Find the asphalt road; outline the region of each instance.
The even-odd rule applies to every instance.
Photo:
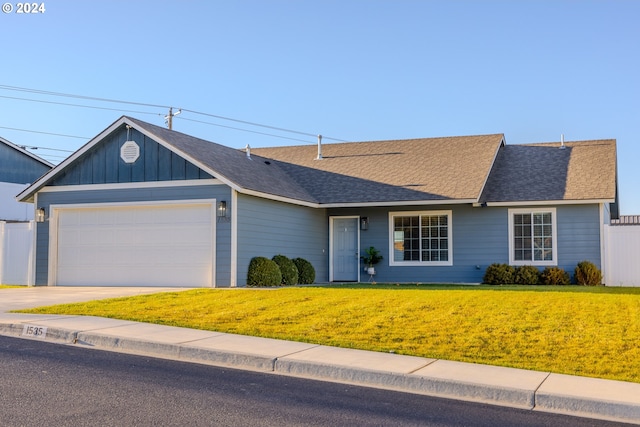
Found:
[[[324,382],[136,356],[0,336],[0,426],[265,426],[547,426],[614,426],[622,424],[472,403]]]

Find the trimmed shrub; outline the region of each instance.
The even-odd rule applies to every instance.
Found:
[[[315,281],[315,270],[313,266],[310,262],[305,259],[301,258],[296,258],[292,260],[296,266],[298,270],[298,282],[301,284],[313,284]]]
[[[502,264],[494,263],[487,267],[483,279],[483,283],[494,285],[501,285],[510,284],[514,283],[514,276],[515,268],[507,264]]]
[[[568,273],[564,271],[564,269],[557,267],[546,267],[541,275],[541,283],[544,285],[570,285],[570,278]]]
[[[282,282],[282,275],[279,266],[273,261],[264,257],[255,257],[251,259],[248,270],[247,279],[247,286],[268,287],[279,286]]]
[[[283,255],[278,254],[280,255],[276,255],[271,259],[279,266],[282,277],[282,284],[290,286],[297,285],[298,283],[298,270],[296,266],[291,259]]]
[[[588,261],[583,261],[578,263],[575,269],[574,277],[576,284],[586,286],[597,286],[602,284],[602,274],[600,270],[592,263]]]
[[[515,268],[514,282],[517,284],[526,285],[535,285],[539,284],[540,280],[540,271],[536,267],[528,265],[520,266]]]

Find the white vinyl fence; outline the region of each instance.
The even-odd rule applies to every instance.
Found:
[[[632,286],[636,287],[640,286],[640,224],[635,225],[605,225],[604,235],[605,245],[605,262],[606,264],[604,282],[607,286]]]
[[[35,223],[34,221],[27,222],[9,223],[4,221],[0,221],[0,284],[27,285],[31,284],[32,264]]]

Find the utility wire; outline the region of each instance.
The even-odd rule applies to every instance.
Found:
[[[33,150],[38,149],[53,151],[65,152],[69,153],[73,153],[75,151],[71,150],[67,150],[50,148],[46,147],[36,146],[30,146],[18,145],[20,148]]]
[[[310,141],[295,138],[285,137],[280,135],[276,135],[263,132],[255,131],[223,125],[194,119],[189,119],[182,116],[176,116],[177,119],[182,120],[199,123],[220,127],[252,133],[257,134],[284,139],[301,142],[308,143]]]
[[[182,111],[206,116],[245,124],[286,132],[307,136],[314,137],[318,135],[310,133],[297,131],[268,125],[260,124],[243,120],[226,117],[207,113],[200,112],[183,108]],[[343,142],[347,142],[342,140],[334,138],[328,137],[323,136],[323,139],[328,139]]]
[[[25,88],[13,86],[4,85],[0,85],[0,89],[33,93],[53,96],[73,98],[91,100],[96,101],[135,105],[153,107],[167,109],[171,107],[169,106],[136,102],[117,100],[105,98],[94,97],[79,95],[56,92],[35,89]]]
[[[17,131],[35,133],[61,137],[74,138],[87,140],[92,139],[89,137],[78,136],[54,133],[39,131],[22,129],[9,127],[0,126],[0,129],[5,129]]]
[[[24,101],[43,103],[50,104],[85,108],[105,110],[123,112],[135,113],[139,114],[156,115],[160,116],[163,114],[143,111],[127,110],[112,108],[93,106],[78,104],[63,103],[59,102],[40,100],[33,99],[4,96],[0,95],[0,98],[17,100]]]
[[[57,92],[5,85],[0,85],[0,89],[15,91],[32,93],[51,96],[65,97],[105,102],[144,106],[158,108],[168,109],[173,108],[170,106],[136,102],[118,100],[80,95]],[[181,108],[182,111],[214,118],[246,124],[252,126],[260,127],[290,133],[307,136],[316,137],[317,135],[305,132],[253,122],[207,113]],[[332,140],[340,142],[347,142],[343,140],[331,137],[323,136],[324,139]],[[236,130],[247,131],[242,129],[232,128]],[[89,106],[84,106],[87,108],[93,108]],[[280,137],[286,139],[291,138]]]

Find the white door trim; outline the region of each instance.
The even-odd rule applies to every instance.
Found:
[[[337,219],[357,219],[358,225],[361,217],[357,215],[353,215],[351,216],[329,216],[329,240],[329,281],[332,282],[334,281],[334,274],[333,270],[334,258],[334,242],[333,240],[334,222]],[[357,251],[360,255],[360,228],[361,227],[357,226]],[[360,282],[360,267],[359,254],[356,260],[357,264],[357,281]]]

